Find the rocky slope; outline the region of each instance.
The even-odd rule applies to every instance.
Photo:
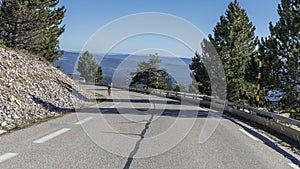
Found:
[[[84,92],[74,81],[50,64],[38,59],[33,59],[23,54],[1,48],[0,49],[0,130],[7,130],[15,128],[27,121],[34,121],[43,118],[56,116],[60,113],[64,112],[73,111],[75,107],[79,107],[79,105],[92,98]]]

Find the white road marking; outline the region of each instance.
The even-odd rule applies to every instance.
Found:
[[[57,131],[53,133],[43,137],[37,140],[33,141],[33,143],[43,143],[49,140],[62,134],[70,130],[70,128],[64,128],[62,129]]]
[[[1,156],[0,157],[0,163],[4,162],[5,161],[18,155],[17,153],[7,153]]]
[[[119,106],[120,102],[118,103],[113,105],[108,108],[115,108],[118,104]]]
[[[75,125],[79,125],[84,123],[94,118],[92,117],[88,117],[86,118],[81,120],[75,123]]]
[[[209,112],[217,113],[220,114],[219,111],[214,110],[212,109],[208,109]]]
[[[292,163],[288,163],[290,164],[288,165],[294,169],[299,169],[299,168],[296,164]]]
[[[252,139],[256,141],[258,141],[258,139],[249,133],[247,132],[243,129],[238,129]]]

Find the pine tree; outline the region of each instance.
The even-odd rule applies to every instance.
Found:
[[[58,59],[59,56],[63,54],[59,46],[59,38],[65,30],[65,26],[60,27],[60,26],[65,15],[66,10],[64,6],[62,7],[57,7],[59,3],[59,0],[48,0],[41,2],[42,6],[39,8],[43,9],[43,20],[46,20],[46,22],[41,22],[44,23],[43,36],[43,40],[41,46],[42,52],[40,53],[42,57],[46,58],[48,61],[53,62]],[[37,54],[39,54],[39,51],[36,51]]]
[[[102,79],[102,70],[101,66],[98,66],[95,77],[95,83],[99,83]]]
[[[0,33],[1,39],[3,39],[5,44],[9,47],[20,49],[24,49],[35,48],[36,44],[32,43],[31,38],[40,38],[37,25],[37,17],[33,17],[35,13],[35,11],[29,7],[28,2],[24,2],[15,0],[3,0],[1,5],[0,18]]]
[[[58,39],[60,35],[64,32],[64,26],[60,27],[63,18],[66,11],[64,7],[57,8],[59,1],[57,0],[3,0],[1,5],[0,16],[0,39],[3,39],[6,46],[12,48],[21,50],[25,50],[40,57],[43,57],[47,60],[51,62],[55,61],[61,53],[59,49],[59,43]]]
[[[281,103],[276,101],[274,101],[274,99],[279,101],[281,97],[280,95],[275,96],[275,95],[272,96],[272,100],[269,99],[270,93],[275,93],[273,92],[278,91],[282,92],[283,84],[281,78],[281,72],[283,64],[283,63],[280,59],[279,60],[277,47],[275,39],[274,39],[270,36],[267,38],[262,38],[260,42],[259,43],[259,55],[261,58],[263,63],[261,72],[262,72],[261,84],[262,88],[261,95],[261,106],[273,112],[273,111],[277,111],[281,108]]]
[[[201,43],[201,54],[199,54],[196,50],[194,58],[192,59],[192,63],[190,66],[191,71],[192,69],[191,78],[193,79],[192,84],[192,88],[198,86],[198,91],[202,94],[208,95],[214,97],[225,100],[226,98],[226,88],[225,75],[223,65],[217,52],[214,46],[211,42],[206,39],[202,39],[204,40]]]
[[[183,84],[180,84],[176,85],[176,86],[174,90],[176,92],[187,92],[186,86]]]
[[[102,81],[102,70],[100,66],[99,66],[95,60],[93,55],[87,51],[86,51],[80,56],[77,67],[77,71],[80,72],[81,76],[81,77],[85,78],[86,82],[98,83],[101,79]]]
[[[252,81],[254,80],[250,77],[246,77],[249,72],[247,69],[251,63],[251,58],[255,56],[256,47],[258,42],[257,37],[255,37],[255,27],[249,19],[245,10],[240,7],[238,2],[236,0],[230,3],[227,10],[225,15],[221,16],[219,21],[214,29],[214,36],[209,35],[209,41],[213,44],[222,60],[225,71],[226,78],[227,84],[227,99],[230,101],[237,102],[245,104],[251,104],[251,100],[254,100],[255,92],[256,80]]]
[[[267,75],[266,84],[269,89],[276,88],[274,89],[281,88],[284,93],[282,100],[281,100],[283,108],[291,112],[291,116],[293,117],[297,116],[300,112],[300,100],[299,102],[300,94],[300,47],[300,0],[281,0],[281,4],[278,5],[278,13],[280,17],[279,21],[274,25],[270,22],[270,31],[271,35],[266,39],[262,40],[261,52],[264,57],[264,62],[271,65],[265,65],[265,74]]]
[[[195,52],[195,56],[192,58],[192,62],[190,66],[189,65],[191,72],[192,70],[191,76],[193,80],[193,86],[195,86],[196,84],[197,89],[201,94],[210,95],[211,93],[211,86],[209,77],[208,73],[204,64],[204,56],[199,54],[198,52]]]
[[[169,90],[172,88],[172,83],[171,79],[169,75],[165,69],[159,69],[159,64],[161,61],[156,53],[155,55],[150,55],[150,59],[146,62],[142,62],[138,63],[138,67],[136,72],[132,72],[130,73],[133,77],[130,86],[133,87],[139,84],[140,84],[144,85],[146,89],[151,88],[156,88],[160,89]]]

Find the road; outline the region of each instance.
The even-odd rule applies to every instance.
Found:
[[[87,169],[91,168],[116,169],[194,169],[222,168],[239,169],[245,168],[268,169],[298,168],[292,161],[284,156],[292,156],[288,152],[267,141],[252,128],[232,118],[216,116],[208,116],[208,110],[192,104],[139,93],[131,93],[117,89],[113,89],[112,94],[107,100],[101,103],[92,105],[84,109],[77,110],[77,113],[68,114],[60,118],[56,119],[8,134],[0,137],[0,169],[25,169],[36,168],[41,169],[46,168],[61,169],[78,168]],[[219,124],[210,134],[203,130],[206,126],[215,128],[209,124],[215,124]],[[95,91],[107,95],[104,87],[96,87]],[[199,142],[200,138],[207,137],[209,139]]]

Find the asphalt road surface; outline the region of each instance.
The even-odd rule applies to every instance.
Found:
[[[299,161],[292,154],[278,146],[248,126],[234,119],[213,114],[209,114],[207,109],[201,108],[197,105],[159,97],[113,89],[111,96],[107,96],[107,100],[101,103],[91,105],[87,108],[77,110],[77,113],[68,114],[63,117],[8,134],[0,137],[0,169],[41,169],[45,168],[62,169],[78,168],[87,169],[91,168],[98,169],[197,169],[223,168],[238,169],[246,168],[265,169],[286,169],[298,168]],[[106,96],[107,95],[105,87],[89,88]]]

